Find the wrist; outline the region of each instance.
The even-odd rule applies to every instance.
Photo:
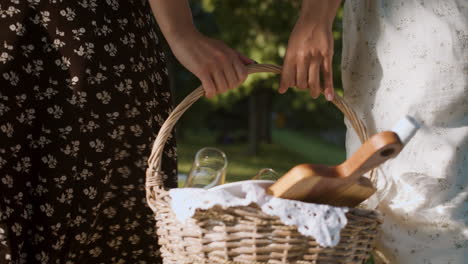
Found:
[[[309,22],[318,23],[326,26],[331,28],[338,9],[341,3],[341,0],[303,0],[301,6],[299,20],[305,22]]]
[[[171,28],[167,28],[163,33],[165,37],[169,44],[179,41],[186,41],[189,39],[194,38],[200,35],[201,34],[193,24],[187,24],[189,25],[181,26],[176,26]]]

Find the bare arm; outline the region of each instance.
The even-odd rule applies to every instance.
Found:
[[[288,48],[286,53],[280,86],[280,93],[284,93],[290,87],[296,86],[300,89],[308,89],[312,97],[317,98],[320,94],[322,89],[328,100],[332,100],[334,95],[332,65],[333,49],[333,42],[332,25],[338,8],[342,0],[303,0],[299,18],[290,36],[288,43]],[[323,87],[320,86],[320,73],[323,81]]]
[[[172,51],[181,64],[198,77],[201,81],[206,93],[207,97],[211,98],[218,93],[224,92],[237,86],[244,81],[247,76],[247,71],[245,64],[253,63],[251,60],[241,55],[220,41],[206,37],[198,31],[194,25],[189,5],[187,0],[151,0],[150,3],[154,14],[163,34],[167,40]]]
[[[177,38],[182,36],[185,34],[193,34],[197,31],[193,23],[192,14],[187,0],[151,0],[150,3],[154,14],[160,28],[166,39],[170,42]]]

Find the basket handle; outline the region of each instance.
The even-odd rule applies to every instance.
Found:
[[[201,85],[187,96],[171,113],[162,126],[153,145],[151,154],[148,160],[148,168],[146,174],[146,187],[149,188],[157,186],[163,187],[163,182],[161,173],[161,160],[165,144],[171,133],[175,125],[185,111],[201,97],[204,95],[204,90]],[[367,129],[361,119],[359,119],[353,109],[339,95],[335,95],[332,102],[344,115],[350,122],[360,139],[362,143],[368,139]],[[280,74],[281,72],[281,67],[279,66],[267,64],[252,64],[247,66],[248,74],[266,72]],[[371,171],[370,180],[375,184],[375,169]]]

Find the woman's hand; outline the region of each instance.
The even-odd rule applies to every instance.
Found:
[[[199,78],[205,91],[207,97],[211,98],[217,94],[225,92],[230,89],[238,87],[247,78],[247,64],[255,63],[254,61],[240,54],[226,45],[221,41],[209,38],[196,31],[192,31],[191,33],[180,36],[180,39],[171,39],[169,43],[173,53],[182,65]]]
[[[312,97],[317,98],[323,90],[327,100],[333,100],[334,95],[332,65],[333,49],[333,43],[332,24],[341,0],[303,0],[301,10],[300,16],[290,36],[282,72],[279,93],[285,93],[289,87],[297,87],[304,90],[309,90]],[[322,86],[320,80],[320,74],[322,78]]]
[[[246,79],[247,75],[247,69],[245,65],[253,62],[252,60],[238,53],[220,41],[209,38],[198,32],[193,23],[191,11],[187,0],[150,0],[150,4],[157,21],[173,53],[182,65],[198,77],[201,81],[207,97],[210,98],[217,94],[236,87]]]

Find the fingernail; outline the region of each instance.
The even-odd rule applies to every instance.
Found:
[[[329,93],[326,94],[326,98],[328,101],[332,101],[333,99],[333,94]]]

